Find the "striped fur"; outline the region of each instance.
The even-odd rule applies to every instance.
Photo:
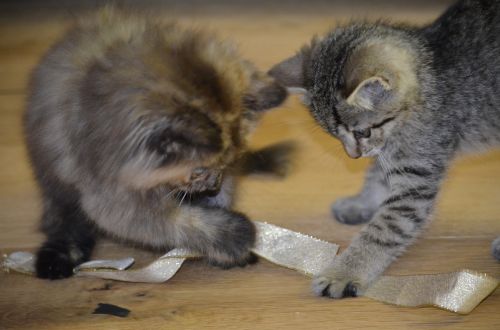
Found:
[[[480,151],[500,144],[500,31],[500,1],[482,0],[463,0],[453,6],[433,24],[420,28],[379,23],[360,23],[338,28],[319,40],[315,39],[295,56],[274,67],[270,73],[287,86],[305,89],[311,113],[326,131],[341,140],[347,153],[352,157],[375,157],[374,163],[369,171],[362,191],[356,196],[341,199],[333,205],[333,212],[338,221],[349,224],[369,223],[335,261],[331,269],[314,280],[313,289],[318,294],[335,298],[356,295],[366,289],[418,236],[431,218],[437,197],[449,163],[460,152]],[[492,246],[493,255],[500,260],[500,238]]]

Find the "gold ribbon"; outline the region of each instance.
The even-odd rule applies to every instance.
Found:
[[[463,270],[455,272],[439,274],[425,275],[393,276],[383,276],[368,289],[364,296],[377,300],[391,304],[410,307],[433,306],[461,314],[468,314],[488,296],[495,290],[499,283],[498,280],[486,274],[468,270]]]
[[[383,302],[406,307],[433,306],[462,314],[468,314],[483,300],[495,290],[499,283],[497,279],[487,275],[468,270],[458,272],[428,275],[396,276],[383,276],[368,289],[364,296]],[[278,265],[298,271],[311,277],[319,273],[330,265],[338,250],[338,245],[320,240],[316,238],[266,223],[255,222],[258,234],[255,246],[252,251],[261,257]],[[75,269],[75,276],[93,277],[132,282],[161,283],[167,281],[176,274],[186,259],[201,256],[182,249],[174,249],[145,267],[139,269],[125,270],[133,264],[133,259],[129,258],[118,260],[97,260],[84,263]],[[3,268],[29,274],[34,274],[34,255],[24,252],[14,252],[3,263]]]

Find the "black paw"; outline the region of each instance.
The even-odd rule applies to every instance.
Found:
[[[258,258],[255,254],[251,253],[249,253],[246,257],[238,260],[230,261],[225,261],[227,262],[210,259],[209,260],[209,264],[213,266],[218,267],[225,270],[237,267],[244,267],[248,265],[252,265],[258,262]]]
[[[345,264],[341,264],[328,270],[324,273],[314,278],[312,285],[313,292],[319,296],[323,296],[337,299],[349,297],[356,297],[362,295],[370,283],[366,279],[362,280],[360,276],[354,276],[345,271],[350,268],[345,268]]]
[[[248,257],[244,260],[247,262],[243,266],[256,264],[259,260],[258,256],[252,253],[250,253]]]
[[[344,288],[342,292],[342,298],[351,297],[357,297],[357,287],[351,282],[349,282]],[[330,285],[328,285],[321,291],[321,296],[328,297],[332,297],[330,291]]]
[[[355,285],[351,282],[349,282],[345,287],[342,294],[342,297],[357,297],[357,286]]]
[[[248,264],[255,263],[256,257],[249,251],[254,245],[256,238],[256,230],[254,224],[244,215],[240,213],[231,211],[228,215],[227,221],[222,228],[214,244],[208,254],[209,263],[225,269],[237,266],[242,267]]]
[[[37,277],[41,278],[54,280],[61,279],[69,277],[73,275],[73,270],[76,265],[70,258],[69,254],[54,248],[48,247],[43,247],[37,252],[36,269],[36,273]]]
[[[223,252],[234,255],[235,257],[242,256],[246,257],[250,250],[254,245],[256,238],[256,229],[254,224],[242,213],[231,211],[227,222],[219,238],[219,246]]]

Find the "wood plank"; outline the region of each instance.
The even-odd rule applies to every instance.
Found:
[[[49,282],[15,274],[0,275],[2,286],[18,290],[5,290],[0,297],[0,324],[9,329],[63,329],[69,325],[74,329],[101,329],[107,327],[117,327],[121,329],[152,328],[185,329],[203,328],[254,329],[272,329],[289,327],[293,329],[356,329],[365,327],[434,329],[447,326],[457,329],[493,329],[500,324],[500,316],[497,312],[500,301],[500,293],[496,292],[485,301],[469,316],[461,316],[433,308],[406,308],[390,306],[367,298],[348,299],[340,301],[314,297],[309,290],[310,280],[298,273],[262,261],[253,266],[225,271],[207,266],[201,261],[194,261],[186,264],[170,282],[163,284],[136,284],[81,278]],[[492,261],[488,254],[488,244],[480,239],[468,239],[466,250],[462,240],[438,239],[420,241],[414,249],[391,268],[389,274],[429,273],[444,272],[465,267],[496,274],[500,273],[500,266]],[[127,319],[91,314],[98,303],[111,303],[128,309],[132,312]],[[145,258],[153,256],[114,245],[107,245],[105,250],[98,251],[98,256],[117,256],[125,254]],[[449,251],[461,251],[465,254],[455,255]]]

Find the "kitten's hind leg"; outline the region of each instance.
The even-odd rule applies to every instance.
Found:
[[[357,195],[339,199],[332,205],[332,212],[337,221],[346,224],[354,225],[369,222],[389,192],[388,183],[379,164],[376,161],[368,171],[362,191]]]
[[[492,254],[499,262],[500,260],[500,237],[497,237],[492,243],[491,248]]]
[[[47,239],[40,248],[37,253],[36,264],[36,273],[39,278],[56,279],[66,278],[73,275],[73,268],[79,264],[88,260],[95,244],[94,229],[92,225],[87,218],[86,214],[82,211],[77,203],[58,203],[51,200],[44,201],[44,212],[42,218],[42,229],[47,236]]]

